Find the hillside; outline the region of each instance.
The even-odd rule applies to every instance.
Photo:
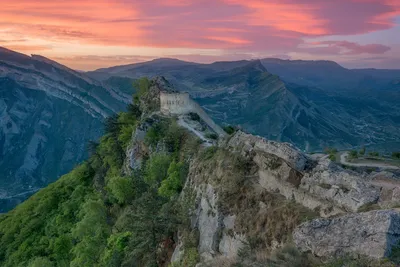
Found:
[[[371,177],[343,169],[326,158],[312,159],[290,144],[271,141],[239,131],[230,131],[231,135],[224,138],[210,134],[206,124],[194,113],[172,116],[160,112],[160,91],[168,91],[172,88],[162,79],[147,80],[142,78],[139,90],[128,110],[105,120],[106,133],[99,141],[90,145],[90,158],[65,176],[37,193],[8,213],[0,216],[0,265],[37,267],[58,266],[169,266],[173,267],[216,266],[386,266],[396,266],[400,237],[400,215],[398,211],[386,209],[398,205],[397,190],[392,188],[380,188],[370,184]],[[209,143],[199,140],[198,133],[208,138]]]
[[[400,135],[397,129],[399,125],[400,109],[398,104],[400,91],[393,89],[393,82],[400,78],[400,71],[372,70],[350,70],[330,61],[312,61],[269,59],[250,61],[218,62],[211,64],[199,64],[169,59],[160,59],[147,62],[103,69],[87,74],[100,80],[112,77],[125,77],[136,78],[144,76],[153,77],[159,75],[165,76],[178,90],[189,92],[208,112],[219,124],[237,124],[247,131],[273,140],[290,142],[306,151],[320,151],[329,146],[341,149],[350,149],[356,146],[367,146],[371,149],[395,151],[400,149]]]
[[[7,210],[34,192],[68,172],[78,163],[87,158],[86,145],[89,140],[95,140],[101,136],[103,131],[103,121],[105,117],[125,109],[126,104],[130,101],[131,95],[116,89],[112,86],[105,86],[81,73],[72,70],[46,58],[34,55],[30,57],[0,47],[0,196],[0,212]]]

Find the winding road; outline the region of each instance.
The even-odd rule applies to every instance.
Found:
[[[340,154],[340,163],[341,163],[345,165],[359,167],[372,167],[385,169],[398,170],[400,169],[399,167],[384,163],[352,163],[347,161],[347,158],[349,153],[347,152]]]

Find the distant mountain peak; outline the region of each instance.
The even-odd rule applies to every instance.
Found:
[[[260,60],[263,61],[261,62],[268,63],[282,64],[301,65],[314,65],[335,67],[344,68],[341,65],[334,61],[328,60],[292,60],[288,59],[270,58],[265,58]]]
[[[262,72],[268,72],[268,71],[259,59],[255,60],[249,61],[248,62],[247,64],[233,69],[232,71],[235,72],[246,72],[252,70],[256,70]]]
[[[168,63],[166,62],[173,63],[189,63],[194,64],[194,63],[186,61],[181,60],[174,58],[163,57],[161,58],[157,58],[150,61],[151,62],[161,62]]]

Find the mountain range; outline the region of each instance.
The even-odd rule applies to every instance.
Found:
[[[86,145],[89,141],[98,139],[103,133],[103,119],[108,116],[124,109],[132,97],[123,92],[103,85],[83,74],[70,69],[46,58],[34,55],[31,57],[1,48],[0,53],[0,212],[12,207],[32,193],[63,175],[87,157]]]
[[[400,150],[400,70],[347,69],[332,61],[312,61],[269,59],[247,61],[219,62],[203,64],[163,58],[147,62],[101,69],[85,73],[75,71],[47,58],[37,55],[27,56],[0,47],[0,212],[10,209],[31,194],[69,171],[78,163],[87,158],[86,146],[89,141],[98,139],[103,132],[103,119],[115,113],[124,110],[135,90],[132,86],[133,80],[145,76],[150,77],[163,76],[178,90],[188,92],[207,112],[220,125],[237,125],[246,131],[274,140],[290,142],[306,151],[320,151],[329,146],[346,149],[363,145],[379,150]]]
[[[400,70],[347,69],[332,61],[317,61],[265,59],[251,61],[217,62],[210,64],[201,64],[170,59],[158,59],[147,62],[96,70],[87,74],[95,79],[104,80],[114,77],[136,78],[144,76],[165,76],[178,90],[187,91],[205,108],[218,123],[239,125],[247,131],[275,140],[290,142],[307,151],[320,151],[329,145],[342,149],[347,149],[362,145],[379,150],[400,150],[400,134],[398,130],[400,125],[400,92],[399,88]]]

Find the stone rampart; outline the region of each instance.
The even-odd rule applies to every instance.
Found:
[[[168,115],[182,115],[187,114],[191,112],[198,114],[201,119],[214,131],[220,136],[224,136],[225,134],[224,130],[214,122],[202,108],[194,101],[190,97],[188,93],[175,93],[165,92],[161,91],[160,94],[160,102],[161,108],[160,106],[161,113]]]

